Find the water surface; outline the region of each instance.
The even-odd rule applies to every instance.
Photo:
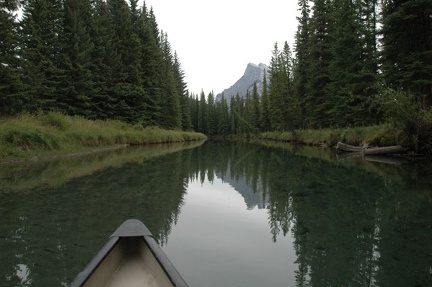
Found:
[[[210,142],[192,149],[174,145],[112,152],[90,158],[77,158],[41,163],[0,166],[0,286],[67,286],[103,245],[118,225],[128,218],[138,218],[144,222],[190,286],[432,286],[432,184],[430,167],[422,164],[404,163],[400,165],[391,165],[356,159],[338,160],[331,151],[276,145],[268,146],[235,142]]]

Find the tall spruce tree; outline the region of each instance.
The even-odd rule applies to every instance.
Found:
[[[198,111],[198,126],[197,131],[204,133],[207,133],[207,124],[206,119],[207,109],[207,105],[204,91],[201,91],[200,95]]]
[[[263,84],[262,93],[260,101],[260,130],[263,131],[270,131],[271,129],[270,112],[268,92],[267,77],[267,73],[265,70],[263,78]]]
[[[383,62],[382,67],[385,79],[388,84],[395,89],[401,89],[410,92],[423,99],[425,107],[432,105],[432,2],[429,0],[389,0],[384,2],[383,7],[383,16],[382,39],[383,48],[382,55]]]
[[[18,35],[18,25],[15,14],[18,8],[18,1],[0,1],[0,28],[0,55],[0,115],[14,115],[20,112],[24,106],[25,98],[23,97],[19,71],[20,65],[20,59],[18,55],[19,40]]]
[[[96,0],[93,2],[92,19],[92,23],[90,33],[93,44],[94,44],[91,55],[92,60],[91,71],[93,82],[93,88],[94,92],[91,98],[91,110],[92,112],[90,118],[95,119],[105,119],[114,118],[116,105],[117,100],[111,91],[113,85],[113,81],[115,77],[115,72],[111,62],[115,54],[114,44],[111,40],[113,36],[112,22],[110,16],[107,4],[104,0]]]
[[[182,130],[188,130],[192,129],[192,128],[189,103],[188,99],[189,97],[187,87],[185,80],[185,75],[180,63],[180,61],[176,52],[174,52],[174,64],[173,68],[176,85],[177,94],[179,95],[180,106],[180,110],[181,126]]]
[[[329,95],[327,91],[327,86],[331,81],[329,69],[332,56],[331,45],[333,40],[331,37],[331,26],[333,22],[331,7],[332,9],[331,0],[314,0],[313,15],[310,20],[310,32],[309,47],[308,51],[310,56],[309,59],[308,78],[307,91],[305,95],[304,113],[305,115],[306,125],[317,128],[320,127],[325,127],[329,125],[326,115],[326,111],[330,108],[328,100]]]
[[[62,58],[60,63],[63,73],[59,89],[58,102],[58,109],[66,114],[75,115],[80,115],[88,117],[94,117],[91,105],[91,100],[92,96],[95,92],[93,85],[94,82],[91,71],[92,61],[92,54],[94,45],[90,33],[92,26],[92,8],[88,0],[64,0],[64,11],[63,30],[60,38],[62,46]]]
[[[174,60],[171,47],[166,33],[162,32],[161,35],[161,48],[164,62],[163,63],[163,75],[161,89],[162,92],[160,100],[161,112],[161,116],[162,126],[166,128],[175,128],[173,129],[181,128],[181,113],[180,98],[175,77],[175,73]]]
[[[298,3],[301,14],[297,19],[299,22],[298,28],[295,37],[295,46],[296,62],[294,68],[294,89],[296,96],[299,100],[301,116],[298,118],[304,128],[305,124],[304,121],[306,113],[310,104],[307,97],[308,91],[308,84],[310,80],[309,75],[310,77],[309,71],[311,62],[310,53],[310,8],[308,0],[299,0]]]
[[[260,100],[257,85],[258,84],[254,83],[251,98],[251,102],[250,121],[250,125],[251,125],[254,132],[258,132],[260,129]]]
[[[217,134],[218,128],[218,123],[216,107],[215,99],[213,91],[208,94],[207,98],[206,113],[205,117],[207,134],[212,135],[213,135]]]
[[[217,102],[217,108],[218,114],[217,112],[218,118],[218,134],[221,135],[228,135],[231,133],[230,128],[230,115],[228,105],[226,100],[223,94],[222,95],[221,100]]]
[[[300,113],[300,103],[298,97],[295,93],[293,79],[293,70],[294,62],[289,44],[286,41],[280,55],[282,67],[283,91],[284,105],[285,105],[283,114],[284,130],[293,130],[300,125],[299,121]]]
[[[59,88],[61,84],[62,72],[60,67],[62,46],[61,47],[60,37],[62,30],[63,8],[61,0],[27,0],[23,7],[23,14],[21,24],[21,47],[23,63],[23,79],[24,87],[28,95],[26,105],[26,110],[35,112],[38,108],[44,111],[57,110],[59,106]]]
[[[331,48],[332,55],[328,69],[331,81],[326,88],[326,105],[325,116],[327,125],[334,126],[343,126],[355,124],[361,124],[364,117],[363,110],[365,110],[363,93],[361,85],[361,76],[363,63],[362,59],[363,47],[360,22],[357,16],[357,8],[352,0],[334,0],[333,5],[333,14],[334,22],[330,32],[332,37]]]
[[[158,125],[161,118],[160,110],[161,84],[163,62],[162,53],[159,42],[159,32],[156,20],[152,10],[148,11],[144,3],[139,15],[137,27],[141,50],[140,53],[140,63],[142,74],[142,85],[145,92],[142,99],[143,106],[142,106],[141,111],[145,117],[143,120],[147,125]]]

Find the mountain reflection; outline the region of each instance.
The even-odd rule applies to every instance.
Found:
[[[255,206],[268,208],[269,224],[273,242],[280,236],[286,236],[291,232],[295,239],[298,269],[296,277],[296,286],[430,286],[432,280],[432,195],[430,173],[422,169],[417,173],[418,166],[391,166],[367,162],[337,162],[328,152],[315,150],[316,155],[311,157],[311,150],[300,148],[273,148],[244,143],[208,142],[199,149],[192,150],[198,163],[201,181],[207,171],[209,182],[216,176],[234,187],[243,197],[249,210]]]
[[[244,199],[247,209],[266,209],[271,240],[275,242],[283,236],[293,236],[297,259],[296,286],[429,286],[432,281],[432,210],[431,169],[416,165],[392,166],[355,161],[337,161],[330,151],[286,146],[267,146],[240,142],[210,141],[197,148],[178,151],[169,155],[159,151],[155,157],[144,157],[141,152],[128,155],[129,160],[118,165],[113,164],[54,184],[36,184],[30,173],[25,174],[25,183],[32,187],[22,192],[23,183],[19,183],[19,193],[12,185],[17,179],[17,171],[9,182],[1,188],[14,191],[0,193],[0,282],[8,282],[4,286],[60,286],[69,284],[121,222],[128,218],[138,218],[144,222],[161,245],[166,244],[172,228],[179,218],[189,181],[213,182],[216,177],[235,188]],[[34,172],[37,178],[47,172],[40,172]],[[79,166],[85,165],[85,161],[78,161]]]

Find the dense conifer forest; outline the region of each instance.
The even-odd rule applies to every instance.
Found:
[[[270,78],[264,80],[264,91],[259,98],[255,87],[243,98],[235,97],[228,102],[223,99],[215,103],[213,94],[192,95],[191,114],[194,129],[209,134],[239,134],[272,131],[283,131],[288,132],[300,129],[334,128],[373,125],[386,122],[394,124],[412,134],[419,135],[418,129],[432,137],[432,117],[430,108],[432,103],[432,2],[428,0],[390,0],[386,1],[368,0],[299,0],[298,30],[295,39],[294,47],[290,47],[286,41],[282,47],[275,43],[270,60]]]
[[[53,111],[93,119],[115,119],[131,123],[173,129],[194,130],[211,135],[252,134],[267,131],[287,131],[372,125],[390,121],[409,131],[432,130],[432,119],[430,108],[432,101],[432,2],[428,0],[299,0],[298,29],[293,47],[285,43],[281,46],[276,42],[271,52],[269,78],[265,80],[262,95],[255,86],[244,98],[234,97],[230,100],[216,100],[213,93],[189,94],[179,58],[170,45],[167,34],[159,29],[155,16],[151,8],[138,5],[138,0],[1,0],[0,8],[0,115],[7,116],[28,112],[32,113]]]
[[[116,119],[131,123],[141,123],[145,126],[153,125],[165,128],[191,130],[191,123],[188,108],[188,97],[184,75],[178,57],[171,47],[167,34],[159,29],[154,12],[145,6],[139,8],[137,0],[40,0],[19,1],[15,0],[1,0],[0,5],[1,37],[0,46],[0,115],[16,115],[23,112],[41,112],[55,111],[70,115],[76,115],[91,119]],[[17,11],[23,14],[17,18]]]

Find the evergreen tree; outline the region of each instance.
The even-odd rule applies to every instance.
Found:
[[[185,76],[180,63],[178,56],[176,52],[174,52],[174,75],[177,89],[177,93],[180,99],[180,108],[181,126],[182,130],[191,130],[192,128],[190,111],[188,98],[189,98],[187,89],[187,85],[184,79]]]
[[[156,20],[152,10],[148,11],[144,3],[138,18],[137,29],[141,48],[139,61],[142,73],[142,86],[145,92],[142,96],[142,105],[141,112],[145,118],[143,118],[143,122],[148,125],[157,125],[161,119],[160,106],[162,75],[163,61],[162,52],[160,48],[159,37],[159,32]]]
[[[198,126],[197,130],[198,132],[207,133],[207,126],[206,119],[207,109],[207,105],[205,97],[204,91],[201,91],[200,96],[199,104],[198,117]]]
[[[296,63],[294,69],[294,84],[293,82],[296,97],[298,98],[301,110],[301,118],[298,119],[301,121],[304,127],[304,121],[306,113],[310,104],[308,100],[308,84],[310,80],[309,76],[309,72],[311,60],[310,55],[310,9],[308,0],[299,0],[298,2],[299,8],[301,12],[301,16],[296,19],[299,21],[298,29],[295,36]]]
[[[59,93],[59,87],[61,83],[62,73],[59,63],[62,61],[60,38],[62,31],[63,8],[61,0],[27,0],[23,7],[23,16],[21,24],[21,47],[23,62],[23,77],[24,87],[28,95],[25,110],[33,111],[40,109],[45,111],[56,110],[59,105],[58,99]]]
[[[292,57],[291,49],[287,42],[285,42],[284,47],[280,56],[281,57],[282,73],[281,77],[282,81],[282,85],[284,109],[283,114],[284,130],[293,130],[300,125],[299,120],[300,114],[300,103],[298,97],[295,93],[294,89],[293,76],[293,69],[294,61]]]
[[[174,62],[171,46],[168,40],[167,34],[162,32],[161,35],[161,46],[164,63],[163,64],[163,74],[161,90],[160,107],[161,105],[162,126],[166,128],[181,128],[181,116],[180,99],[178,93],[174,71]]]
[[[226,100],[223,94],[222,95],[221,100],[217,103],[218,111],[217,116],[218,114],[218,134],[221,135],[228,135],[231,133],[230,128],[230,115],[228,105]]]
[[[238,130],[238,121],[236,115],[235,108],[236,110],[236,99],[235,97],[231,97],[230,102],[230,133],[232,134],[236,134]]]
[[[0,1],[0,28],[0,54],[0,115],[14,115],[20,112],[23,108],[25,99],[21,93],[22,89],[21,85],[20,76],[18,70],[20,66],[20,62],[18,54],[18,47],[19,43],[18,32],[18,27],[14,13],[18,8],[18,1]]]
[[[432,102],[432,3],[430,0],[390,0],[383,3],[383,24],[382,31],[383,37],[382,41],[383,45],[383,50],[382,54],[383,62],[382,66],[386,82],[393,88],[412,92],[417,96],[424,99],[424,106],[430,106]]]
[[[139,47],[137,40],[133,32],[132,14],[128,5],[124,0],[107,0],[107,6],[109,14],[111,33],[109,52],[111,56],[109,64],[109,68],[112,72],[114,77],[111,79],[111,83],[109,93],[114,100],[113,118],[129,122],[136,122],[139,118],[136,112],[135,108],[139,102],[142,91],[136,82],[138,75],[136,71],[136,66],[139,62],[137,61],[136,54]]]
[[[260,129],[260,102],[257,85],[254,83],[252,92],[250,110],[250,124],[254,132],[258,132]]]
[[[269,106],[268,90],[267,81],[267,75],[266,77],[267,72],[265,72],[263,78],[263,88],[260,103],[260,130],[263,131],[270,131],[271,129],[270,115]]]
[[[207,134],[212,135],[216,135],[218,130],[218,121],[216,111],[215,100],[214,93],[210,92],[207,97],[207,102],[205,119],[206,123],[206,130]]]
[[[63,30],[61,35],[62,53],[62,60],[60,64],[64,73],[61,79],[61,84],[59,88],[58,103],[58,109],[61,111],[71,115],[82,115],[88,117],[92,117],[91,104],[91,98],[95,91],[93,87],[93,80],[91,71],[92,61],[91,57],[93,50],[93,44],[90,33],[91,29],[91,16],[92,8],[88,0],[64,0],[64,12]]]
[[[310,20],[309,27],[310,31],[309,46],[308,51],[309,55],[308,82],[303,105],[306,125],[317,128],[320,127],[325,127],[329,124],[327,120],[326,113],[330,108],[328,100],[330,96],[327,91],[327,86],[331,81],[329,68],[332,57],[331,45],[333,40],[331,37],[331,27],[333,20],[331,10],[332,6],[330,0],[315,0],[313,8],[313,16]]]
[[[363,62],[359,60],[362,56],[361,28],[360,23],[356,17],[357,13],[355,4],[350,0],[334,0],[333,14],[334,22],[333,29],[331,30],[332,36],[331,50],[332,54],[328,71],[329,71],[331,81],[328,85],[326,91],[327,91],[326,106],[328,107],[325,112],[326,124],[333,126],[343,126],[356,123],[361,123],[363,116],[362,112],[365,108],[363,105],[362,91],[360,87],[360,78]]]
[[[272,57],[270,63],[270,76],[269,99],[269,104],[270,120],[272,129],[280,131],[284,131],[285,122],[284,122],[286,105],[284,101],[286,99],[285,95],[286,91],[286,74],[281,56],[281,53],[278,47],[278,43],[274,43],[274,48],[272,52]]]
[[[111,91],[113,86],[113,82],[115,78],[115,73],[111,62],[115,52],[115,49],[111,40],[113,36],[112,22],[111,21],[107,4],[104,0],[95,0],[93,4],[92,23],[90,33],[93,44],[94,43],[91,56],[92,60],[91,71],[93,82],[93,90],[94,92],[91,98],[91,113],[90,118],[97,119],[105,119],[114,118],[116,103],[117,100]]]
[[[194,131],[198,131],[198,125],[199,107],[199,102],[198,95],[191,94],[189,98],[189,103],[191,114],[190,112],[191,118],[192,128]]]

